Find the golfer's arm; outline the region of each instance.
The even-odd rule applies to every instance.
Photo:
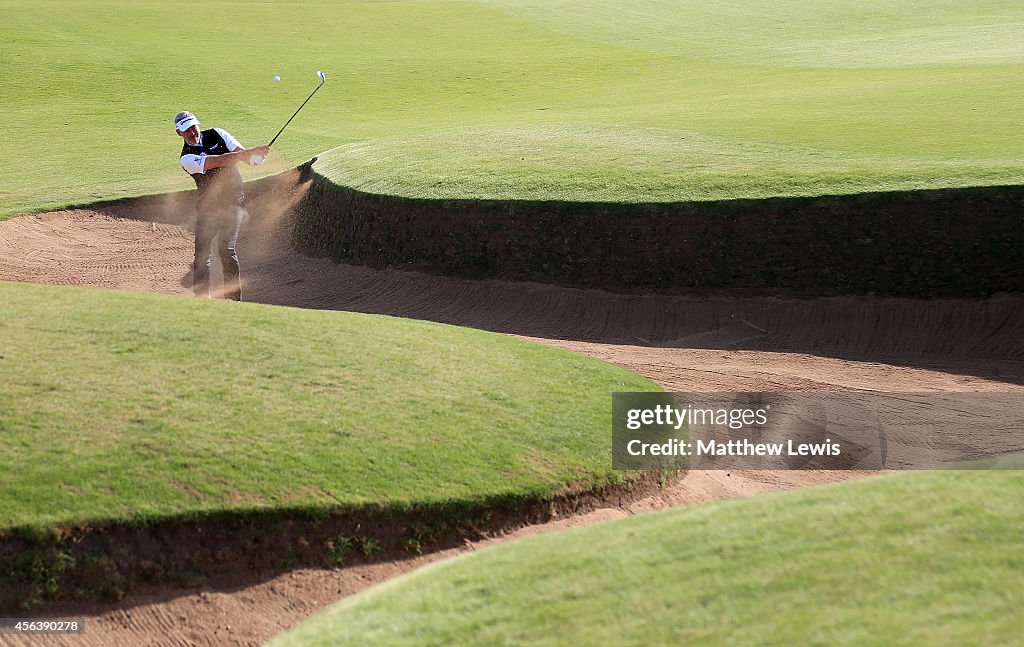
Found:
[[[230,166],[240,162],[246,162],[251,153],[245,149],[236,149],[235,151],[219,155],[210,155],[205,158],[204,170],[220,168]]]

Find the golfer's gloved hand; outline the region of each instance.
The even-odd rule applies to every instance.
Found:
[[[264,145],[245,150],[248,154],[247,160],[250,165],[259,165],[263,163],[270,149],[269,145]]]

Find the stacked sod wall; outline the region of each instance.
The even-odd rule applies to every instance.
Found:
[[[298,208],[293,242],[299,250],[343,262],[379,267],[399,267],[465,277],[533,281],[623,291],[710,289],[767,291],[809,295],[872,294],[911,297],[985,297],[1002,292],[1024,292],[1024,188],[1013,186],[883,193],[838,196],[641,204],[421,199],[369,194],[338,185],[313,170],[311,186]]]
[[[462,501],[392,507],[375,504],[353,507],[259,509],[201,513],[148,520],[133,524],[100,522],[67,527],[12,528],[0,531],[0,612],[11,613],[40,607],[55,601],[118,600],[141,585],[202,586],[214,578],[227,578],[241,585],[301,567],[331,567],[405,558],[445,549],[564,516],[584,513],[609,505],[627,505],[653,493],[675,478],[675,474],[641,472],[617,482],[600,485],[578,484],[553,495],[492,497],[474,502]]]

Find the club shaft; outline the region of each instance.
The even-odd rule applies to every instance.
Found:
[[[269,143],[268,146],[272,146],[276,140],[299,112],[320,88],[325,84],[322,80],[309,96],[299,107],[282,127]]]

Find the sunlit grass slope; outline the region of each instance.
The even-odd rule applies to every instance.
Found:
[[[1024,102],[1024,5],[1010,1],[863,3],[855,0],[709,3],[688,1],[526,0],[383,2],[222,2],[188,3],[9,0],[1,2],[0,93],[4,97],[5,136],[0,144],[0,216],[64,203],[190,187],[189,180],[176,164],[180,142],[170,127],[171,116],[183,107],[195,111],[206,124],[226,127],[248,145],[268,140],[315,84],[314,71],[325,69],[330,82],[286,131],[263,174],[342,145],[323,162],[331,177],[372,190],[427,196],[656,200],[838,192],[929,186],[1018,183],[1024,178],[1024,119],[1016,108]]]
[[[681,130],[603,126],[537,126],[456,129],[344,145],[320,156],[313,169],[339,184],[372,193],[410,197],[639,202],[659,202],[835,194],[993,184],[1011,181],[1018,169],[1015,162],[866,157],[829,150],[790,146]]]
[[[625,519],[519,541],[433,565],[340,602],[269,643],[275,647],[299,647],[355,645],[402,646],[450,645],[593,646],[787,644],[969,645],[1018,644],[1024,632],[1024,589],[1019,585],[1024,566],[1019,537],[1024,511],[1019,493],[1024,484],[1024,471],[909,473],[808,490],[715,503]]]
[[[545,497],[569,484],[604,484],[612,480],[608,425],[613,390],[659,390],[651,382],[626,370],[570,353],[492,333],[395,318],[115,292],[0,283],[0,376],[0,433],[5,447],[0,467],[0,530],[22,525],[43,526],[109,520],[127,522],[205,511],[261,508],[480,503],[492,497]]]

